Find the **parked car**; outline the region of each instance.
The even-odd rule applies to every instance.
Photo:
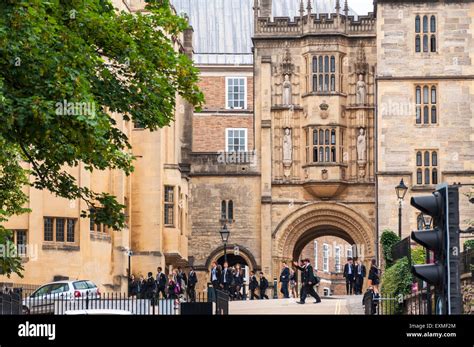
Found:
[[[49,283],[40,287],[29,296],[23,299],[23,314],[54,314],[54,311],[56,302],[65,303],[65,305],[70,306],[69,302],[76,302],[79,307],[87,300],[95,300],[100,299],[101,294],[97,286],[92,282],[88,280],[78,280],[74,281],[61,281]]]

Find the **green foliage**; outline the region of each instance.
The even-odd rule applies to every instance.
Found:
[[[40,190],[47,189],[57,196],[71,200],[84,199],[93,213],[83,210],[82,217],[91,217],[117,231],[124,227],[123,207],[114,196],[84,188],[63,168],[81,165],[87,170],[119,169],[129,175],[133,170],[133,159],[129,139],[119,128],[111,113],[122,115],[123,120],[135,122],[152,131],[167,125],[173,120],[177,94],[199,108],[204,97],[197,87],[198,71],[189,58],[175,50],[175,37],[189,26],[184,19],[173,14],[168,0],[148,0],[147,14],[118,13],[108,0],[70,1],[54,0],[46,1],[40,0],[20,1],[8,0],[0,2],[0,112],[2,126],[0,132],[0,224],[12,215],[27,212],[21,208],[28,200],[21,190],[28,182],[27,177],[31,174],[32,186]],[[18,266],[1,264],[6,273],[15,272]],[[6,230],[0,227],[0,240],[6,240]],[[72,104],[76,109],[62,106]]]
[[[415,246],[417,247],[412,248],[411,252],[411,256],[412,264],[413,265],[425,264],[426,260],[426,252],[424,247],[420,246]]]
[[[393,260],[391,252],[393,245],[400,241],[400,240],[399,236],[394,233],[393,231],[387,229],[382,232],[380,243],[381,241],[382,251],[385,263],[385,267],[386,269],[390,268],[393,264]]]
[[[465,251],[474,249],[474,239],[470,240],[468,240],[464,242],[464,249]]]

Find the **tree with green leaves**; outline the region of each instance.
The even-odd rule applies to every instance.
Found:
[[[380,241],[382,247],[382,251],[383,257],[385,264],[385,268],[387,269],[393,265],[392,248],[394,245],[400,241],[400,237],[397,235],[392,231],[388,229],[387,229],[382,232],[382,233]]]
[[[0,225],[12,216],[28,212],[23,206],[28,200],[22,189],[26,184],[41,190],[48,190],[57,196],[72,200],[81,199],[87,202],[89,209],[82,212],[82,217],[89,217],[116,230],[123,228],[125,220],[122,206],[115,197],[103,192],[95,192],[79,184],[64,168],[78,166],[81,162],[88,171],[112,169],[123,170],[128,176],[133,170],[133,157],[128,137],[118,127],[112,113],[119,114],[127,121],[132,121],[151,131],[155,131],[173,121],[176,98],[179,94],[189,103],[199,108],[204,98],[198,87],[198,71],[186,55],[175,50],[176,39],[188,26],[186,20],[174,14],[168,0],[148,0],[146,12],[134,14],[116,11],[109,0],[5,0],[0,3],[0,114],[2,125],[0,129]],[[22,269],[18,260],[3,256],[0,260],[0,270],[7,275],[13,272],[20,274]],[[9,231],[0,226],[0,241],[5,242],[9,237]]]

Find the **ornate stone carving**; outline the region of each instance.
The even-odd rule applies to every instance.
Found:
[[[283,57],[283,59],[281,63],[281,71],[283,75],[291,75],[294,71],[294,65],[292,62],[291,53],[290,55],[290,50],[287,48]]]
[[[323,102],[319,107],[321,112],[320,113],[320,117],[323,119],[327,119],[329,116],[329,111],[328,113],[329,106],[324,99]]]
[[[357,52],[357,56],[355,66],[355,71],[356,75],[365,75],[369,70],[369,65],[366,60],[365,50],[363,44],[361,43],[358,48]]]
[[[328,180],[329,176],[328,178],[328,171],[327,169],[323,169],[321,175],[322,173],[322,180],[326,180],[324,181]]]
[[[366,99],[367,91],[366,84],[364,80],[364,76],[361,74],[359,74],[357,83],[356,84],[356,104],[360,106],[362,106],[366,104]]]
[[[367,154],[367,136],[365,132],[364,128],[360,128],[359,133],[359,135],[357,139],[357,153],[358,161],[357,159],[358,169],[358,174],[359,178],[365,178],[366,174]]]
[[[292,154],[293,150],[292,137],[292,133],[290,128],[285,128],[284,130],[283,143],[283,163],[285,167],[289,167],[291,166],[293,161]]]
[[[284,78],[283,87],[283,105],[288,106],[292,105],[292,85],[288,74],[285,74]]]

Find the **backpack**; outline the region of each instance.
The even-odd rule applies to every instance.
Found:
[[[314,272],[313,277],[314,275],[314,281],[313,286],[317,285],[319,284],[321,280],[319,276],[318,277],[317,272]]]

